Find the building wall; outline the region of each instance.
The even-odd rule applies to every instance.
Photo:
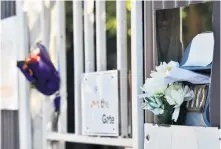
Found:
[[[19,149],[19,131],[18,112],[17,110],[13,111],[9,110],[1,110],[1,131],[2,129],[1,138],[1,149]],[[33,149],[42,149],[42,101],[46,98],[44,96],[34,89],[31,89],[30,92],[31,117],[32,135]],[[41,17],[41,1],[34,1],[24,0],[24,9],[26,12],[28,24],[29,32],[28,36],[29,47],[31,48],[37,42],[42,40],[41,34],[42,34],[40,15]],[[53,63],[57,66],[56,40],[55,23],[55,2],[46,1],[45,6],[45,14],[44,14],[46,22],[45,26],[47,32],[46,37],[47,45],[45,46],[49,47],[49,52],[51,56]],[[15,1],[1,1],[1,20],[11,16],[16,15],[16,6]],[[52,103],[48,105],[48,112],[51,113],[53,109],[52,108]],[[48,125],[50,128],[50,123]]]
[[[18,114],[18,110],[2,110],[0,111],[1,117],[0,115],[1,119],[1,149],[19,149],[19,131]],[[15,1],[1,1],[1,20],[12,16],[16,15]]]

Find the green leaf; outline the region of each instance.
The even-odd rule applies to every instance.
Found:
[[[159,108],[161,106],[153,102],[149,102],[149,105],[155,108]]]
[[[162,103],[161,99],[157,98],[155,98],[155,100],[158,105],[162,105]]]
[[[148,98],[150,102],[152,102],[156,103],[155,99],[153,98],[155,97],[152,97]]]

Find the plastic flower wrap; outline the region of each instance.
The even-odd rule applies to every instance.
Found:
[[[156,71],[151,71],[151,75],[150,73],[151,78],[147,78],[144,85],[140,88],[144,93],[138,96],[143,99],[144,99],[143,109],[149,110],[157,116],[160,122],[164,124],[168,124],[172,123],[172,121],[176,122],[178,118],[180,110],[180,107],[184,101],[188,101],[194,98],[194,94],[192,90],[186,85],[179,83],[168,84],[164,81],[165,77],[167,77],[170,71],[175,67],[179,67],[179,63],[172,61],[168,63],[163,62],[160,65],[156,67]]]
[[[44,46],[38,43],[37,48],[31,51],[31,52],[25,60],[17,62],[17,66],[21,71],[29,82],[33,85],[34,85],[37,90],[43,94],[47,96],[53,95],[54,94],[59,91],[60,87],[60,78],[58,72],[55,68]],[[57,94],[54,100],[54,105],[55,111],[59,111],[60,109],[60,98],[59,94]]]

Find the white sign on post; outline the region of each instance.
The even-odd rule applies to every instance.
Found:
[[[82,88],[81,94],[82,96],[82,123],[83,135],[109,136],[118,136],[119,134],[119,124],[118,120],[119,110],[118,101],[119,99],[118,81],[118,72],[119,71],[115,70],[113,71],[97,72],[87,73],[83,74],[82,79],[82,84],[81,82]]]

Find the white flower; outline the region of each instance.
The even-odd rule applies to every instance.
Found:
[[[172,61],[171,60],[168,64],[164,62],[160,64],[160,65],[156,67],[156,71],[152,71],[150,75],[153,78],[147,78],[144,85],[140,88],[146,93],[141,95],[142,96],[144,96],[149,97],[157,94],[164,93],[165,89],[166,89],[168,84],[166,84],[164,79],[167,75],[170,70],[174,67],[178,67],[180,65],[176,62]]]
[[[181,104],[185,101],[188,101],[194,98],[194,94],[193,90],[190,90],[188,86],[185,86],[185,87],[180,83],[174,83],[174,84],[169,86],[166,90],[165,93],[165,97],[167,101],[170,105],[173,105],[175,109],[173,114],[172,119],[176,122],[179,115],[180,108]]]
[[[165,82],[164,78],[168,75],[172,68],[177,67],[179,67],[179,65],[177,62],[171,61],[168,64],[164,62],[162,63],[160,63],[160,65],[156,67],[156,71],[151,71],[151,72],[150,76],[153,78],[147,78],[144,84],[141,88],[144,92],[144,94],[139,95],[139,98],[143,98],[144,99],[144,103],[143,108],[148,110],[152,112],[156,115],[163,114],[164,110],[164,106],[162,100],[164,97],[165,92],[167,89],[168,84],[166,83]],[[170,104],[175,106],[177,104],[171,95],[169,96],[170,92],[168,89],[168,103],[170,100]],[[172,86],[176,89],[180,86]],[[182,99],[180,96],[178,99]],[[180,103],[184,101],[180,100]]]
[[[167,101],[170,105],[175,105],[180,103],[183,102],[182,91],[182,84],[175,83],[177,84],[173,84],[168,87],[165,91],[165,97]]]
[[[140,88],[143,90],[147,96],[148,97],[152,96],[157,94],[164,93],[165,89],[166,91],[167,86],[168,85],[164,83],[164,78],[147,78],[144,85]]]
[[[150,77],[151,76],[153,78],[157,77],[158,79],[158,77],[163,78],[161,77],[166,77],[171,70],[171,69],[175,67],[179,67],[179,63],[172,61],[171,60],[168,64],[165,62],[161,62],[159,66],[156,66],[156,71],[151,71]]]
[[[175,67],[179,67],[179,63],[174,61],[170,61],[168,64],[168,69],[171,69]]]

